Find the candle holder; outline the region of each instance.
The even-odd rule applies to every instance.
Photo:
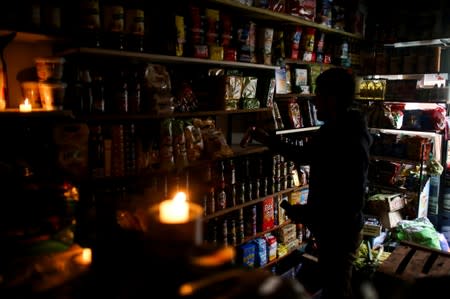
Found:
[[[146,244],[148,245],[147,250],[152,253],[154,258],[161,262],[173,261],[182,262],[187,262],[190,258],[195,247],[202,245],[203,235],[203,225],[202,221],[203,209],[200,205],[191,202],[187,202],[188,208],[188,217],[184,223],[165,223],[160,221],[160,204],[153,205],[148,210],[148,214],[145,220],[145,234]]]

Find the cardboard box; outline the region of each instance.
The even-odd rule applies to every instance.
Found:
[[[393,194],[376,194],[370,197],[367,203],[367,210],[371,213],[377,215],[383,212],[392,212],[397,211],[403,208],[406,204],[405,199],[402,194],[397,193]]]
[[[380,221],[383,227],[389,229],[395,227],[399,221],[403,219],[402,216],[399,211],[396,211],[392,212],[385,212],[378,215],[380,219]]]

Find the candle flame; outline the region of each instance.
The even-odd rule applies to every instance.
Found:
[[[25,98],[24,103],[25,105],[29,105],[29,102],[28,98]]]
[[[81,253],[76,256],[75,261],[80,265],[88,266],[89,265],[92,263],[92,249],[88,248],[83,248]]]
[[[187,200],[186,194],[183,192],[178,192],[173,199],[174,201],[179,202],[183,202]]]

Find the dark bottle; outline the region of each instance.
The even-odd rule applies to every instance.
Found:
[[[66,110],[70,110],[74,113],[78,113],[81,112],[80,102],[82,86],[78,70],[74,73],[74,77],[71,80],[67,86],[66,95],[64,103],[64,109]]]
[[[133,113],[139,113],[140,111],[141,99],[141,82],[138,73],[138,71],[133,70],[129,77],[128,86],[128,112]]]
[[[111,94],[111,98],[112,106],[111,111],[118,113],[128,113],[128,87],[125,73],[122,69],[112,80],[110,88]]]
[[[92,108],[92,112],[96,113],[100,113],[105,112],[105,90],[103,78],[100,74],[95,74],[92,83],[92,102],[93,100]]]
[[[82,94],[81,112],[85,113],[89,113],[92,112],[93,104],[92,85],[92,81],[91,77],[90,70],[86,69],[81,71],[82,92]]]
[[[206,195],[206,214],[209,215],[214,214],[216,210],[215,205],[215,192],[214,187],[210,187]]]
[[[104,40],[104,44],[106,48],[118,50],[125,50],[124,8],[123,2],[117,0],[105,0],[103,4],[102,10],[103,12],[102,17],[103,24],[102,24]]]
[[[145,28],[145,16],[144,5],[143,1],[139,0],[133,0],[128,2],[125,11],[125,22],[126,30],[125,28],[126,40],[126,49],[130,51],[140,52],[144,52]]]
[[[236,194],[237,196],[236,200],[236,204],[241,204],[245,203],[245,184],[244,182],[241,182],[236,184],[237,186],[237,190]]]
[[[227,201],[226,186],[224,170],[224,165],[222,161],[220,164],[220,170],[218,186],[216,195],[217,195],[216,201],[217,203],[217,209],[220,210],[225,209],[227,206]]]
[[[222,243],[224,246],[228,246],[228,219],[223,219],[222,222],[222,233],[221,235],[222,239]]]
[[[41,31],[41,1],[39,0],[28,0],[26,4],[24,17],[22,21],[24,27],[22,28],[26,31],[34,32],[38,32]]]
[[[82,69],[77,69],[76,71],[75,78],[69,85],[68,87],[66,100],[64,106],[65,109],[71,110],[75,113],[83,113],[88,112],[90,108],[85,106],[89,101],[89,91],[86,91],[86,87],[85,82],[87,76],[85,72],[87,71]]]
[[[244,217],[244,213],[243,209],[240,209],[239,211],[237,223],[237,233],[236,231],[237,242],[240,243],[244,242],[245,236],[245,228]]]
[[[95,47],[102,47],[101,34],[100,8],[99,0],[80,0],[79,3],[79,13],[78,11],[79,22],[78,29],[76,35],[80,46]]]
[[[104,177],[105,173],[105,167],[104,144],[101,125],[95,126],[90,126],[89,141],[88,149],[89,155],[89,162],[88,160],[90,172],[93,178],[97,178]]]
[[[45,33],[56,34],[61,32],[62,26],[61,27],[62,19],[62,1],[54,0],[41,0],[41,26]]]

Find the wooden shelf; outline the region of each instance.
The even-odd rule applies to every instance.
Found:
[[[275,94],[274,97],[276,99],[281,99],[294,98],[292,97],[299,98],[311,98],[315,97],[315,94],[307,93],[308,94],[300,93],[290,93],[286,94]]]
[[[34,109],[30,112],[20,112],[18,108],[12,108],[0,111],[0,121],[23,121],[21,120],[30,121],[53,121],[57,119],[76,120],[72,112],[68,110],[50,110],[52,111],[41,109]]]
[[[34,32],[28,32],[12,30],[0,30],[0,35],[6,35],[15,32],[16,36],[14,37],[14,41],[23,42],[35,43],[38,42],[51,42],[51,43],[59,41],[64,41],[64,39],[63,38],[50,35],[42,33]]]
[[[247,68],[269,70],[275,70],[279,68],[278,66],[250,63],[235,61],[223,61],[189,57],[182,57],[167,55],[145,53],[125,51],[107,49],[97,48],[91,48],[82,47],[78,48],[73,48],[57,53],[58,56],[81,55],[79,54],[103,57],[125,58],[132,61],[134,60],[141,61],[148,61],[160,63],[181,64],[212,65],[236,68]]]
[[[303,242],[296,247],[290,251],[286,254],[280,257],[278,257],[272,261],[271,261],[266,264],[261,267],[263,268],[267,268],[272,266],[278,263],[289,256],[294,252],[304,247],[306,244],[307,243]]]
[[[159,114],[159,115],[151,113],[134,113],[136,114],[128,113],[97,113],[78,115],[77,116],[78,119],[89,122],[131,122],[153,120],[158,120],[166,118],[190,118],[211,116],[226,115],[234,115],[265,112],[270,112],[272,108],[268,107],[262,107],[264,108],[250,109],[226,110],[196,111],[197,112],[177,112],[170,114]]]
[[[283,224],[275,226],[273,228],[266,230],[262,232],[259,232],[253,236],[246,237],[241,243],[236,246],[238,246],[245,243],[257,238],[261,237],[268,233],[275,231],[291,223],[291,221],[290,220],[286,220]]]
[[[227,208],[216,212],[210,215],[203,217],[203,220],[207,221],[227,214],[238,210],[248,206],[254,205],[261,202],[267,198],[277,196],[298,190],[302,187],[292,187],[294,188],[289,188],[266,196],[251,200],[242,204],[239,204],[233,207]]]
[[[318,130],[321,127],[319,126],[314,126],[312,127],[297,128],[293,129],[278,130],[274,133],[277,135],[290,134],[294,133],[298,133],[312,131]]]
[[[333,33],[358,39],[364,38],[360,35],[332,28],[304,19],[300,18],[300,17],[272,11],[268,9],[261,8],[245,5],[240,3],[236,1],[228,0],[209,0],[205,2],[219,5],[224,6],[228,9],[233,9],[238,11],[241,16],[250,18],[251,19],[257,19],[261,20],[274,21],[286,24],[299,25],[313,27],[325,32]]]
[[[423,161],[419,160],[403,159],[405,158],[387,156],[375,155],[370,155],[370,159],[373,160],[380,160],[394,162],[405,164],[411,164],[415,165],[423,163]]]

